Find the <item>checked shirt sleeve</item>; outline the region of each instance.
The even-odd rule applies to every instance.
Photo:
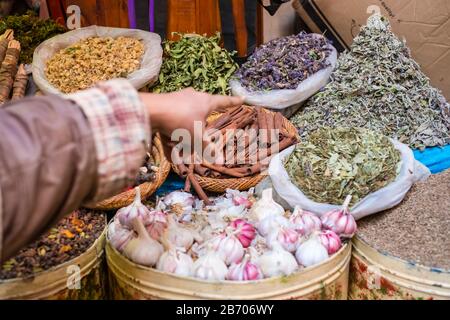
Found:
[[[80,106],[87,118],[93,133],[97,155],[96,155],[98,166],[97,172],[98,176],[96,194],[90,202],[94,203],[118,193],[134,182],[137,171],[144,161],[147,148],[151,141],[151,131],[148,111],[137,92],[128,81],[121,79],[101,83],[93,88],[66,96]]]

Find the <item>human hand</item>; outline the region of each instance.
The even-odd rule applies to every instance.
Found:
[[[199,121],[204,129],[208,115],[214,111],[220,111],[243,104],[243,99],[240,97],[235,97],[216,95],[211,95],[206,93],[198,92],[191,88],[187,88],[178,92],[163,94],[141,93],[141,98],[147,106],[149,110],[152,128],[153,131],[158,131],[161,135],[166,156],[169,160],[170,151],[174,144],[171,140],[172,133],[177,129],[184,129],[188,130],[192,139],[202,139],[202,137],[197,137],[198,132],[194,132],[194,122]]]

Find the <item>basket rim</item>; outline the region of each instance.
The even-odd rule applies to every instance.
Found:
[[[141,194],[142,199],[146,198],[153,194],[165,181],[170,172],[171,167],[169,162],[166,158],[164,152],[161,139],[159,133],[155,133],[153,140],[153,143],[157,150],[160,160],[159,169],[156,173],[156,177],[154,181],[141,184],[132,189],[124,191],[116,195],[101,201],[89,207],[90,209],[103,210],[111,210],[120,208],[128,205],[131,203],[130,198],[134,198],[135,194],[135,188],[139,187]],[[149,189],[146,191],[142,189],[147,188]]]

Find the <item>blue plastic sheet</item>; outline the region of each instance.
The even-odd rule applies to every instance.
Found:
[[[183,180],[177,175],[175,173],[171,172],[166,180],[160,188],[156,191],[156,195],[158,196],[162,196],[167,194],[173,191],[183,189],[185,184]]]
[[[435,174],[443,171],[450,168],[450,145],[446,145],[448,146],[440,147],[427,148],[422,151],[418,150],[414,150],[414,155],[416,159],[429,168],[432,173]]]

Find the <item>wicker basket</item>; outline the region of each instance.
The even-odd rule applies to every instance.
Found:
[[[171,169],[169,161],[165,157],[161,140],[158,134],[154,136],[152,150],[152,155],[156,163],[159,168],[158,172],[155,173],[156,177],[154,181],[144,183],[139,186],[141,194],[141,198],[145,199],[154,193],[165,181]],[[90,208],[98,210],[110,210],[122,208],[132,203],[135,197],[135,190],[133,189],[121,193],[98,203],[94,206],[90,206]]]
[[[218,193],[224,193],[228,189],[232,189],[237,190],[244,191],[256,186],[260,182],[264,179],[265,175],[263,174],[254,174],[256,175],[240,178],[214,178],[206,177],[195,174],[195,176],[199,183],[202,188],[207,191]],[[299,137],[297,131],[293,124],[287,119],[283,116],[283,125],[287,132],[291,134],[296,136],[299,141]],[[219,117],[222,113],[215,113],[209,116],[208,121],[209,122],[213,121]],[[172,167],[175,172],[180,175],[178,168],[172,163]],[[268,113],[275,113],[266,109],[261,109]]]

